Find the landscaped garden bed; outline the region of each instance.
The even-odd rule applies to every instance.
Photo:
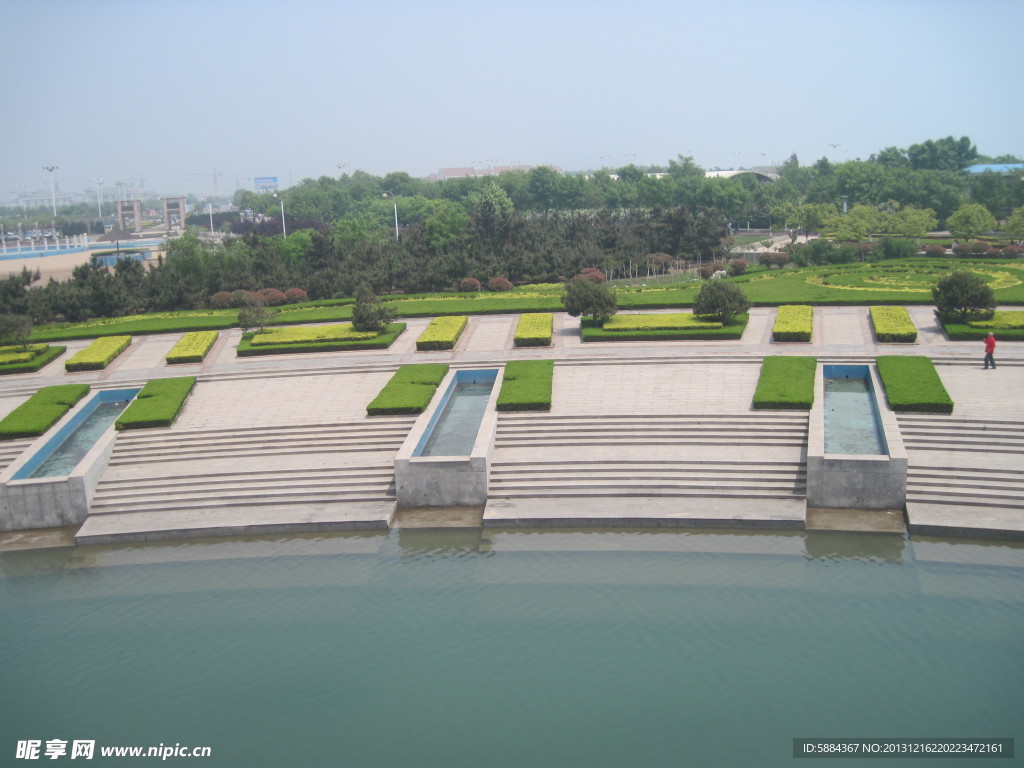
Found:
[[[457,316],[446,316],[433,319],[417,340],[416,347],[419,351],[452,350],[467,326],[468,318],[464,315]]]
[[[554,360],[521,360],[508,362],[505,367],[502,385],[495,407],[500,411],[548,411],[551,407]]]
[[[0,346],[0,375],[36,372],[60,355],[67,349],[62,346],[53,346],[46,344],[29,344],[27,349],[20,345],[10,346]]]
[[[792,356],[768,356],[763,359],[761,370],[753,399],[753,408],[758,409],[789,409],[810,410],[814,400],[814,384],[817,365],[816,357]]]
[[[429,404],[437,388],[449,370],[448,364],[411,364],[400,367],[366,409],[369,416],[419,414],[423,412]]]
[[[813,308],[808,305],[785,305],[778,308],[773,330],[772,340],[776,342],[809,342],[812,336],[813,328]]]
[[[591,318],[582,318],[581,323],[581,337],[584,342],[601,341],[659,341],[682,340],[737,340],[741,338],[748,320],[748,314],[739,314],[724,324],[714,320],[707,320],[689,313],[615,315],[599,327]]]
[[[917,330],[906,308],[897,306],[871,306],[870,315],[875,341],[883,343],[913,343],[917,341]]]
[[[131,344],[132,336],[109,336],[96,339],[89,346],[75,354],[65,362],[65,369],[69,372],[99,370],[103,370]]]
[[[252,356],[296,353],[387,349],[406,328],[406,323],[391,323],[381,334],[373,334],[368,338],[358,338],[354,335],[363,333],[352,330],[339,329],[335,338],[317,341],[302,341],[303,336],[293,337],[300,340],[271,343],[267,343],[267,331],[302,330],[290,328],[276,328],[244,333],[237,349],[237,356]],[[325,333],[320,330],[332,326],[318,326],[316,332],[311,337]],[[268,338],[280,339],[287,338],[277,335]],[[352,324],[341,324],[350,329]]]
[[[990,331],[1001,341],[1019,341],[1024,340],[1024,311],[996,310],[990,319],[973,320],[966,323],[947,322],[941,323],[949,339],[955,341],[976,341],[984,339]]]
[[[36,437],[43,434],[89,392],[89,386],[84,384],[71,384],[45,387],[40,389],[25,402],[16,408],[0,421],[0,440],[4,440],[28,437]]]
[[[139,335],[229,328],[237,325],[238,310],[188,311],[129,316],[124,317],[99,319],[76,323],[65,323],[37,327],[30,336],[33,341],[49,341],[94,338],[116,335]]]
[[[514,346],[522,347],[550,346],[552,342],[553,324],[553,313],[527,313],[520,316],[514,339]]]
[[[172,426],[196,382],[196,378],[192,376],[150,380],[115,422],[115,429],[120,430]]]
[[[165,359],[168,364],[175,364],[198,363],[203,362],[219,335],[219,331],[199,331],[186,333],[177,343],[168,354]]]
[[[954,404],[941,381],[933,363],[929,358],[921,356],[901,356],[881,356],[876,359],[877,368],[882,381],[888,403],[893,410],[901,412],[907,411],[939,413],[952,413]]]

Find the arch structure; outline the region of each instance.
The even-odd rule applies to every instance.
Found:
[[[751,174],[760,181],[779,181],[780,175],[775,167],[759,167],[756,168],[733,170],[706,171],[704,175],[708,178],[731,178],[745,174]]]

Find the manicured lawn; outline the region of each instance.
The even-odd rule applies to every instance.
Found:
[[[438,386],[448,372],[449,366],[445,364],[411,364],[400,367],[384,387],[367,407],[367,412],[369,416],[386,415],[418,414],[423,412],[429,404]]]
[[[817,359],[813,357],[793,356],[769,356],[764,358],[753,400],[753,408],[758,409],[793,409],[808,410],[812,407],[814,399],[814,383],[817,364]]]
[[[28,437],[36,437],[43,434],[89,392],[89,386],[84,384],[69,384],[41,388],[26,401],[9,413],[0,423],[0,440]]]
[[[505,367],[502,386],[496,404],[496,409],[500,411],[548,411],[551,407],[554,360],[525,360],[508,362]]]
[[[118,430],[172,426],[196,382],[196,378],[192,376],[152,380],[147,383],[133,401],[117,419],[114,426]]]
[[[931,360],[922,356],[904,356],[881,356],[876,359],[877,368],[884,387],[887,400],[893,411],[902,411],[952,413],[954,404],[943,384]]]

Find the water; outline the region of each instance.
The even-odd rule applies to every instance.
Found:
[[[886,454],[885,446],[878,427],[875,406],[869,380],[856,378],[825,378],[825,454]]]
[[[109,428],[128,405],[128,400],[117,402],[100,402],[90,414],[44,462],[31,473],[31,478],[60,477],[69,475],[91,449],[102,434]]]
[[[423,456],[465,456],[471,453],[493,386],[493,381],[480,383],[474,382],[457,382],[423,449],[418,455]]]
[[[11,765],[16,739],[94,739],[100,745],[186,744],[213,748],[203,766],[412,766],[426,768],[554,766],[790,766],[793,737],[1007,736],[1024,749],[1024,698],[1019,661],[1024,639],[1024,550],[1020,545],[906,540],[898,536],[818,533],[514,532],[404,530],[387,533],[251,539],[0,553],[0,723],[0,764]],[[967,766],[971,760],[928,761],[925,766]]]

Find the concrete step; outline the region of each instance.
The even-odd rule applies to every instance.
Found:
[[[515,476],[520,477],[536,477],[550,475],[558,477],[611,476],[620,476],[624,478],[690,476],[730,476],[771,478],[781,476],[805,476],[804,464],[752,466],[715,464],[711,463],[690,465],[678,462],[646,466],[625,466],[618,464],[567,462],[528,465],[500,463],[496,461],[491,467],[491,477]]]
[[[698,487],[658,488],[644,486],[632,488],[596,487],[589,489],[576,487],[566,488],[544,488],[522,489],[522,491],[500,489],[489,491],[488,500],[527,498],[593,497],[598,498],[694,497],[721,498],[806,499],[805,489],[794,489],[790,492],[782,491],[769,492],[758,488],[742,488],[730,489],[716,486]]]
[[[612,435],[595,433],[567,438],[554,436],[546,437],[504,437],[499,434],[496,438],[496,448],[510,448],[533,447],[541,448],[562,447],[573,447],[578,449],[582,446],[589,447],[603,445],[621,446],[638,445],[661,446],[686,445],[725,446],[785,446],[796,447],[803,446],[806,441],[803,436],[717,435],[694,434],[690,435],[671,435],[663,436],[637,435],[631,438]]]
[[[0,442],[0,473],[17,460],[34,441],[33,437]]]
[[[264,489],[254,491],[250,494],[234,494],[227,496],[219,492],[164,495],[158,500],[139,500],[131,502],[105,501],[95,501],[90,509],[90,516],[114,513],[145,513],[163,511],[235,508],[253,506],[257,507],[352,502],[367,502],[394,501],[395,495],[384,488],[364,488],[347,490],[331,489],[318,492],[297,492],[293,489],[281,489],[275,492],[269,492]]]
[[[376,419],[323,424],[264,427],[245,427],[226,429],[194,430],[176,430],[170,431],[160,428],[127,431],[119,433],[119,440],[128,443],[140,443],[153,442],[162,444],[186,442],[195,440],[248,439],[254,437],[275,436],[332,434],[341,432],[360,431],[406,431],[415,419],[407,417],[380,417]]]
[[[179,499],[208,494],[233,495],[243,495],[261,492],[308,492],[335,489],[342,491],[387,488],[393,484],[393,475],[368,478],[351,478],[347,479],[331,478],[307,479],[300,485],[287,484],[277,480],[253,481],[242,483],[236,481],[219,483],[206,481],[202,479],[189,484],[179,483],[169,484],[158,481],[127,487],[108,487],[98,488],[94,500],[94,504],[152,498],[162,498],[172,494]]]
[[[349,440],[341,441],[294,445],[284,444],[266,446],[254,445],[243,447],[235,447],[183,450],[172,452],[161,452],[155,449],[149,451],[133,452],[122,451],[115,448],[109,466],[114,467],[147,463],[164,463],[177,460],[182,461],[221,458],[265,458],[269,456],[302,454],[317,455],[336,451],[345,453],[362,452],[396,451],[400,448],[402,440],[357,442]]]

